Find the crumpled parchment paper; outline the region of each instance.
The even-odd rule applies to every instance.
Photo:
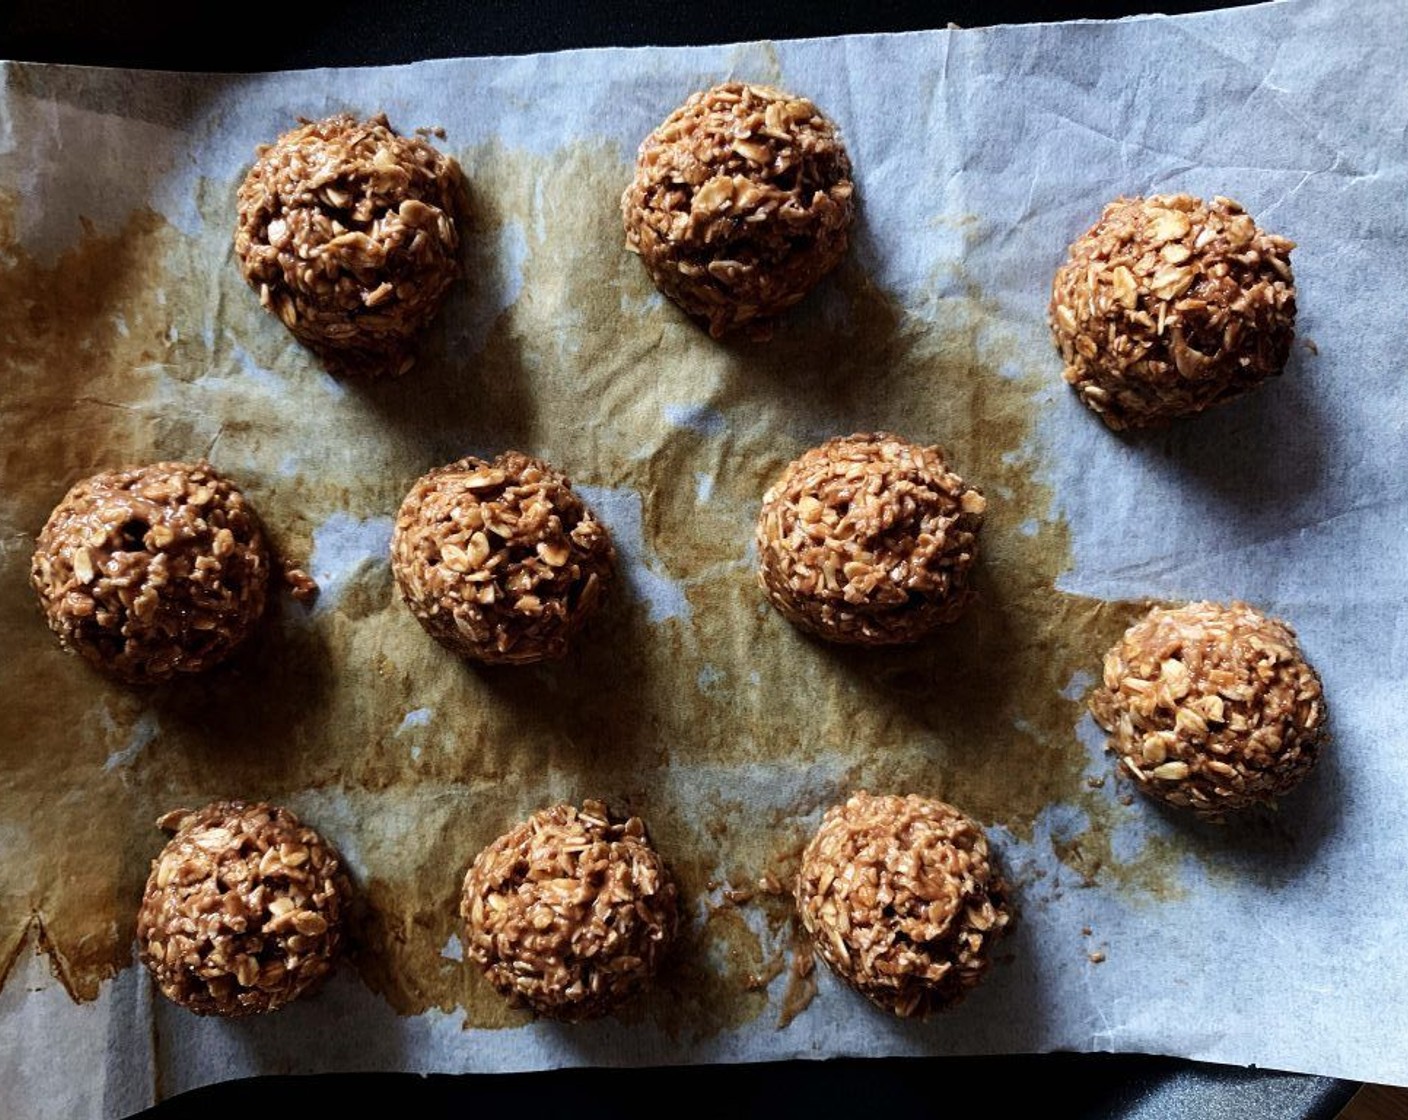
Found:
[[[0,690],[0,1110],[25,1115],[117,1115],[201,1082],[265,1072],[389,1069],[455,1071],[808,1056],[1080,1050],[1143,1051],[1408,1083],[1408,974],[1397,953],[1408,881],[1408,752],[1399,711],[1408,674],[1408,393],[1400,353],[1408,290],[1408,98],[1401,67],[1408,12],[1393,0],[1324,0],[1189,16],[695,49],[621,50],[244,77],[137,73],[16,64],[0,68]],[[340,110],[386,111],[399,129],[441,125],[471,184],[466,274],[406,378],[369,384],[333,380],[260,309],[230,259],[234,193],[255,149],[294,121]],[[1062,386],[1043,317],[1051,271],[1111,196],[1177,190],[1238,197],[1265,226],[1295,239],[1301,338],[1287,374],[1252,397],[1159,434],[1112,436]],[[659,298],[621,243],[617,202],[640,138],[691,91],[728,76],[773,82],[813,98],[839,122],[855,162],[862,213],[852,258],[765,344],[713,342]],[[146,693],[114,687],[56,649],[25,586],[34,533],[71,482],[109,464],[202,455],[243,484],[286,558],[305,562],[323,590],[311,611],[285,597],[254,644],[221,673]],[[1277,813],[1216,829],[1124,797],[1081,702],[1107,645],[1148,599],[1244,597],[1292,622],[1325,681],[1336,739],[1318,771]],[[1022,921],[989,981],[958,1010],[920,1025],[888,1019],[823,975],[810,1006],[793,975],[787,900],[755,889],[769,875],[785,881],[822,808],[857,786],[945,796],[987,823],[1014,883]],[[877,426],[938,444],[990,500],[977,604],[964,620],[916,651],[831,650],[802,638],[765,607],[753,583],[751,527],[762,489],[789,459],[823,437]],[[566,1031],[508,1012],[461,961],[454,902],[464,868],[481,845],[542,803],[593,796],[644,815],[690,899],[691,927],[660,990],[618,1019]],[[133,919],[163,810],[228,795],[283,800],[341,847],[361,896],[349,963],[321,993],[265,1020],[200,1021],[156,999],[131,953]],[[554,667],[486,672],[463,666],[428,640],[393,596],[386,558],[392,513],[415,476],[451,458],[511,447],[544,455],[568,472],[614,531],[627,578],[577,653]]]

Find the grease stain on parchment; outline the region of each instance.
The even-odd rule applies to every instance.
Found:
[[[621,242],[616,201],[630,167],[618,149],[576,144],[545,160],[492,145],[461,152],[474,208],[460,284],[406,378],[362,384],[334,383],[244,288],[228,250],[235,183],[200,185],[205,232],[193,240],[143,211],[110,237],[92,233],[43,269],[0,227],[0,367],[10,396],[0,426],[0,633],[7,644],[0,821],[23,840],[23,857],[0,860],[0,962],[10,960],[35,922],[65,987],[82,1000],[129,958],[135,909],[149,861],[163,840],[150,823],[166,809],[224,796],[285,800],[345,850],[358,884],[351,963],[399,1012],[461,1009],[467,1027],[521,1024],[479,976],[442,952],[458,933],[457,890],[472,854],[524,815],[555,799],[593,796],[646,818],[690,905],[716,883],[787,874],[822,808],[856,786],[938,794],[1026,839],[1045,806],[1077,801],[1098,837],[1121,811],[1084,785],[1089,759],[1074,733],[1081,701],[1061,690],[1092,665],[1139,607],[1061,594],[1053,583],[1070,562],[1070,538],[1025,453],[1051,368],[1047,353],[1020,353],[981,294],[946,278],[931,306],[903,310],[852,261],[766,345],[714,343],[660,299]],[[338,593],[311,613],[284,600],[248,649],[211,676],[138,695],[109,684],[57,650],[23,586],[33,535],[69,483],[104,465],[207,453],[246,489],[283,554],[300,560],[329,546],[331,527],[379,538],[413,479],[440,462],[512,447],[546,456],[591,492],[639,496],[639,563],[681,596],[668,612],[625,581],[564,663],[521,669],[471,669],[432,643],[395,599],[388,568],[370,556],[338,566]],[[840,651],[803,638],[765,605],[753,582],[752,526],[761,492],[788,460],[824,437],[879,426],[946,447],[956,468],[991,498],[973,610],[931,642],[908,651]],[[657,989],[625,1016],[696,1038],[758,1017],[787,905],[773,897],[759,922],[728,906],[695,916]],[[1147,894],[1175,864],[1155,850],[1135,874],[1102,853],[1100,879]],[[819,775],[756,809],[748,765],[763,773]],[[121,767],[103,770],[149,708],[161,730]],[[683,402],[709,422],[662,423]],[[407,729],[408,711],[435,715]]]

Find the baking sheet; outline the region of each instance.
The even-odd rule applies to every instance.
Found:
[[[1396,351],[1408,271],[1401,5],[1383,3],[1289,3],[1190,17],[690,49],[612,51],[251,77],[163,75],[7,64],[0,104],[0,479],[0,760],[0,1099],[7,1112],[113,1116],[207,1080],[264,1072],[355,1069],[464,1070],[865,1054],[1144,1050],[1384,1081],[1408,1082],[1408,979],[1394,952],[1406,886],[1403,735],[1394,717],[1407,673],[1404,398]],[[368,385],[332,380],[260,310],[229,259],[234,191],[258,144],[304,115],[385,109],[400,129],[439,124],[472,184],[467,273],[406,379]],[[1303,339],[1286,377],[1253,398],[1160,435],[1111,436],[1062,387],[1042,316],[1050,271],[1109,196],[1178,189],[1239,197],[1266,225],[1295,239]],[[839,121],[855,161],[863,211],[853,257],[766,345],[712,343],[659,298],[621,243],[616,205],[638,140],[691,90],[728,76],[776,82],[813,98]],[[243,484],[286,556],[305,560],[324,591],[311,612],[287,600],[250,651],[211,679],[139,694],[106,684],[52,646],[24,582],[35,530],[73,479],[113,463],[203,454]],[[1107,645],[1147,598],[1244,597],[1292,620],[1327,683],[1336,744],[1278,816],[1217,830],[1122,801],[1081,701]],[[961,1009],[923,1025],[887,1020],[829,980],[797,1016],[785,899],[730,902],[724,890],[787,872],[823,808],[857,785],[944,795],[989,824],[1016,885],[1023,916],[1006,961]],[[751,525],[762,488],[790,457],[828,435],[878,426],[939,443],[991,499],[978,606],[933,644],[911,652],[832,651],[799,637],[764,606],[752,583]],[[591,796],[645,815],[693,905],[691,929],[659,991],[617,1020],[568,1030],[510,1014],[460,960],[453,899],[472,853],[520,816],[553,799]],[[255,1023],[198,1021],[154,999],[130,952],[135,906],[165,808],[231,795],[284,800],[333,839],[353,863],[362,899],[350,964],[319,996]],[[548,668],[480,673],[442,653],[393,599],[385,556],[392,512],[416,475],[453,457],[514,446],[565,467],[615,532],[627,583],[578,655]]]

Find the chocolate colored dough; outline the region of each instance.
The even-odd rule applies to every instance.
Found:
[[[315,352],[334,373],[399,374],[414,364],[414,340],[433,319],[459,269],[460,222],[465,208],[463,177],[457,163],[420,138],[395,134],[383,114],[363,121],[345,114],[298,126],[259,150],[258,157],[239,190],[235,252],[244,278],[300,342]]]
[[[240,490],[206,463],[161,462],[145,466],[106,471],[76,483],[55,509],[38,537],[31,564],[31,580],[50,627],[62,644],[107,674],[130,684],[149,684],[208,669],[227,658],[254,630],[264,610],[271,561],[255,514]]]
[[[560,658],[597,607],[613,577],[615,554],[608,531],[576,493],[565,475],[542,461],[511,450],[490,461],[470,457],[430,472],[415,483],[398,513],[392,544],[392,570],[405,602],[426,631],[444,646],[471,660],[494,664],[520,664]]]
[[[742,329],[757,339],[768,337],[778,316],[802,298],[845,257],[855,213],[851,163],[834,124],[811,102],[767,86],[731,82],[694,94],[641,143],[635,178],[621,199],[627,249],[638,254],[657,287],[717,337]]]
[[[304,994],[332,970],[342,943],[342,924],[350,899],[350,887],[338,853],[318,834],[285,809],[261,803],[216,802],[196,812],[177,810],[158,823],[175,834],[153,863],[136,923],[140,956],[166,997],[196,1014],[235,1017],[273,1011]]]
[[[1065,366],[1063,377],[1112,430],[1156,426],[1243,394],[1284,370],[1294,336],[1296,293],[1289,258],[1294,242],[1262,231],[1237,202],[1222,197],[1207,203],[1187,195],[1120,199],[1108,205],[1094,226],[1071,245],[1068,259],[1054,278],[1049,320]]]

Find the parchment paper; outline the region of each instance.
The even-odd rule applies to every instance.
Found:
[[[1401,715],[1408,664],[1404,323],[1408,313],[1408,88],[1403,81],[1408,8],[1327,0],[1181,17],[755,45],[434,62],[398,68],[219,78],[6,64],[0,106],[0,642],[0,1111],[15,1115],[118,1115],[201,1082],[265,1072],[389,1069],[452,1071],[819,1056],[1076,1050],[1139,1050],[1408,1084],[1408,978],[1399,949],[1408,884],[1408,753]],[[441,125],[472,186],[467,274],[406,378],[369,385],[332,380],[260,309],[230,260],[234,191],[254,151],[295,119],[344,109],[387,112],[399,129]],[[1286,376],[1248,399],[1158,435],[1114,437],[1063,387],[1043,317],[1050,276],[1068,244],[1114,195],[1179,190],[1237,197],[1268,227],[1295,239],[1301,340]],[[863,214],[852,259],[766,345],[714,343],[661,300],[621,243],[617,205],[639,139],[689,92],[732,74],[808,94],[840,122],[856,166]],[[244,485],[286,557],[306,561],[324,591],[311,611],[284,599],[250,650],[212,678],[141,694],[109,685],[55,648],[25,585],[33,535],[69,484],[104,465],[205,454]],[[1148,599],[1236,596],[1291,620],[1325,679],[1336,739],[1316,775],[1275,814],[1221,828],[1193,824],[1123,795],[1081,702],[1109,642]],[[988,823],[1015,884],[1023,918],[991,980],[959,1009],[925,1024],[893,1022],[829,980],[784,1030],[792,950],[785,898],[724,894],[788,872],[823,808],[858,786],[946,796]],[[832,651],[801,638],[765,607],[752,582],[751,526],[762,489],[787,460],[824,436],[881,426],[938,443],[991,500],[977,607],[917,652]],[[461,960],[453,901],[473,852],[524,814],[558,797],[591,796],[644,815],[690,898],[691,927],[660,990],[617,1020],[566,1030],[507,1013]],[[281,799],[335,840],[355,870],[361,900],[349,963],[321,993],[265,1020],[200,1021],[156,999],[131,954],[132,922],[163,810],[224,795]],[[557,667],[478,673],[442,653],[393,598],[385,557],[391,515],[415,476],[453,457],[507,447],[540,453],[568,470],[617,535],[627,583],[577,654]]]

